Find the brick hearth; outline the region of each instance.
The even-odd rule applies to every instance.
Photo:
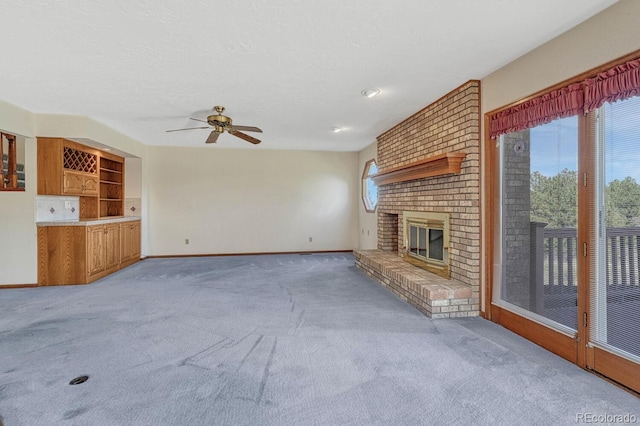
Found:
[[[378,250],[354,250],[356,265],[362,270],[394,293],[400,298],[415,307],[429,317],[437,318],[469,317],[478,315],[479,309],[479,301],[477,297],[473,297],[473,290],[471,286],[452,280],[446,279],[410,264],[406,262],[394,252]]]

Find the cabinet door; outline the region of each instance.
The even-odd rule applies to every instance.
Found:
[[[63,174],[63,193],[66,194],[78,195],[82,195],[85,182],[85,177],[82,173],[78,172],[68,171],[65,170]]]
[[[105,232],[105,239],[104,243],[105,249],[105,269],[110,269],[119,265],[120,261],[120,229],[119,224],[108,224],[104,226]]]
[[[139,260],[140,256],[140,221],[135,221],[133,222],[123,223],[121,226],[121,263],[134,260]]]
[[[90,276],[105,270],[105,237],[104,226],[98,225],[87,227],[87,274]]]
[[[131,247],[132,257],[139,261],[141,254],[141,225],[140,221],[136,221],[133,225],[132,230],[132,238]]]
[[[92,176],[86,175],[84,176],[83,191],[83,195],[93,195],[97,196],[99,193],[99,180],[97,176]]]

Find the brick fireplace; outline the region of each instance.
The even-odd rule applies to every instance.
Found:
[[[476,316],[479,312],[480,250],[480,208],[479,204],[480,180],[479,160],[480,122],[480,82],[473,80],[462,85],[379,136],[377,150],[378,173],[374,180],[378,186],[378,250],[355,251],[357,265],[385,286],[429,316],[436,317]],[[447,244],[448,266],[447,274],[436,274],[404,262],[409,236],[405,236],[405,212],[441,214],[446,215],[449,227]]]

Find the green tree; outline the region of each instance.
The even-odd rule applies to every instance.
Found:
[[[617,179],[610,182],[605,189],[606,225],[610,227],[621,227],[636,226],[636,223],[640,217],[640,185],[631,177],[627,176],[622,180]]]
[[[531,222],[540,222],[547,223],[548,228],[577,227],[577,171],[573,170],[569,170],[565,168],[561,172],[554,176],[546,176],[536,171],[531,174],[530,191],[530,201],[531,205],[530,218]]]
[[[577,171],[563,169],[559,174],[550,177],[543,175],[537,171],[532,172],[530,186],[530,221],[548,223],[547,228],[577,227]],[[640,222],[640,185],[631,177],[626,177],[622,180],[613,180],[605,187],[606,227],[621,227],[638,226]]]

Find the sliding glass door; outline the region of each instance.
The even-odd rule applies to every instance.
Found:
[[[555,86],[485,115],[485,130],[488,155],[484,161],[487,179],[485,205],[487,213],[485,223],[488,239],[487,276],[488,282],[489,318],[582,367],[596,371],[640,393],[640,55],[638,51]]]
[[[502,188],[502,278],[498,296],[502,306],[571,335],[577,331],[577,313],[578,281],[577,277],[578,167],[578,116],[558,120],[522,131],[501,136]]]
[[[590,368],[635,389],[640,388],[640,218],[640,96],[621,101],[608,103],[584,116],[567,117],[524,130],[503,135],[498,138],[500,171],[500,276],[492,299],[501,309],[501,323],[584,367]]]
[[[640,120],[640,96],[603,106],[597,111],[596,141],[596,188],[594,192],[592,233],[594,237],[595,250],[591,259],[591,279],[588,297],[590,298],[590,344],[600,349],[632,361],[640,362]],[[595,364],[596,370],[599,362],[596,356]]]

